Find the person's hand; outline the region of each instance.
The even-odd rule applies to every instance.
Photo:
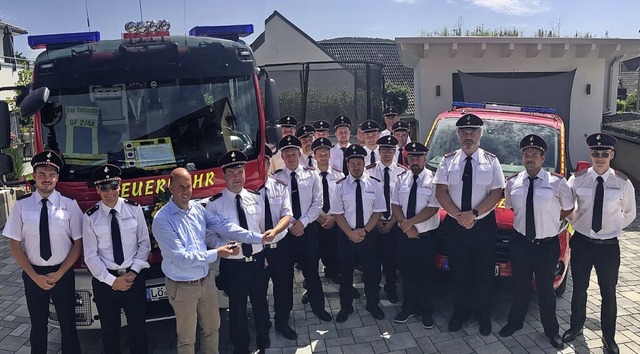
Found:
[[[130,289],[133,283],[133,282],[127,280],[124,275],[116,278],[112,285],[112,289],[115,290],[122,291],[126,291]]]
[[[364,232],[362,229],[359,229],[355,230],[350,230],[347,234],[348,239],[355,243],[359,243],[363,241],[364,239]]]
[[[384,233],[385,224],[380,220],[379,220],[376,225],[376,229],[381,233]]]
[[[133,282],[137,276],[135,272],[130,271],[120,276],[122,277],[128,282],[133,283]]]
[[[231,243],[217,248],[217,253],[219,258],[226,258],[233,255],[238,255],[240,251],[240,245],[235,243]]]
[[[316,222],[317,222],[321,225],[323,225],[326,221],[326,217],[321,215],[320,214],[316,220]]]
[[[411,227],[406,233],[406,235],[410,238],[414,239],[419,237],[419,233],[415,227]]]
[[[399,224],[399,226],[404,233],[407,233],[414,225],[411,221],[411,219],[403,219]]]
[[[273,241],[277,235],[273,229],[268,229],[263,235],[262,243],[268,243]]]
[[[296,220],[293,224],[289,229],[289,230],[294,236],[299,237],[303,235],[305,227],[304,227],[303,223],[298,220]]]
[[[472,211],[465,211],[458,214],[457,219],[459,225],[468,229],[472,228],[475,223],[475,216]]]
[[[335,224],[335,220],[334,216],[330,215],[328,215],[324,217],[324,223],[321,223],[321,226],[325,229],[331,229]]]
[[[59,274],[58,272],[52,272],[45,275],[46,279],[47,277],[47,282],[54,285],[59,281],[63,274]]]
[[[44,290],[50,290],[55,286],[55,282],[51,282],[49,281],[49,277],[45,275],[36,274],[35,278],[31,278],[38,286]]]
[[[394,227],[394,223],[388,222],[384,225],[384,227],[381,232],[386,234],[390,232],[393,228]]]

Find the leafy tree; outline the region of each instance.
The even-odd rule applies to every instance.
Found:
[[[18,72],[18,79],[15,83],[15,86],[25,86],[32,82],[32,71],[29,64],[29,61],[25,59],[26,60],[19,60],[21,69]],[[9,99],[8,102],[10,110],[19,117],[20,130],[25,130],[29,128],[33,124],[33,120],[31,116],[27,117],[23,117],[20,112],[20,110],[15,101],[15,97],[16,97],[22,92],[18,91],[14,91],[16,96],[12,99]],[[19,58],[20,53],[16,53],[16,58]]]
[[[408,107],[409,102],[408,101],[409,90],[405,87],[392,83],[386,83],[383,93],[384,107],[393,106],[399,110],[400,114],[404,113]]]

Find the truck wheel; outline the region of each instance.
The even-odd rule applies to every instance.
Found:
[[[555,294],[556,296],[560,296],[564,294],[565,293],[568,279],[568,271],[566,275],[565,273],[565,276],[563,280],[560,284],[555,290]]]

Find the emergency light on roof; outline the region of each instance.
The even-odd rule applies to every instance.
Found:
[[[556,114],[556,110],[552,108],[545,107],[531,106],[521,106],[504,104],[486,103],[467,102],[457,101],[452,102],[452,107],[457,108],[471,108],[492,109],[499,110],[531,113]]]
[[[242,25],[236,25],[214,26],[198,26],[194,27],[189,31],[189,35],[193,36],[212,37],[219,38],[236,40],[242,37],[248,36],[254,32],[254,28],[252,24],[246,24]]]
[[[28,45],[33,49],[42,49],[53,46],[70,46],[74,45],[98,42],[100,41],[100,32],[95,31],[93,32],[88,32],[68,33],[56,34],[40,35],[28,36]]]

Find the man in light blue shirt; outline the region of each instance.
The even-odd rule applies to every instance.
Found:
[[[221,243],[218,235],[227,240],[233,240],[246,243],[258,243],[271,241],[257,233],[248,231],[209,212],[197,202],[191,201],[192,191],[192,183],[190,173],[185,168],[177,168],[172,171],[169,182],[169,189],[172,194],[171,200],[159,210],[154,219],[152,227],[153,234],[161,250],[163,258],[162,269],[166,276],[166,284],[169,300],[175,312],[178,341],[178,353],[194,353],[197,324],[201,329],[201,340],[200,351],[204,353],[218,353],[219,336],[218,332],[220,321],[218,309],[216,289],[213,277],[209,273],[209,264],[220,258],[225,258],[239,253],[239,248],[229,244],[217,247]],[[207,230],[214,231],[207,239]]]

